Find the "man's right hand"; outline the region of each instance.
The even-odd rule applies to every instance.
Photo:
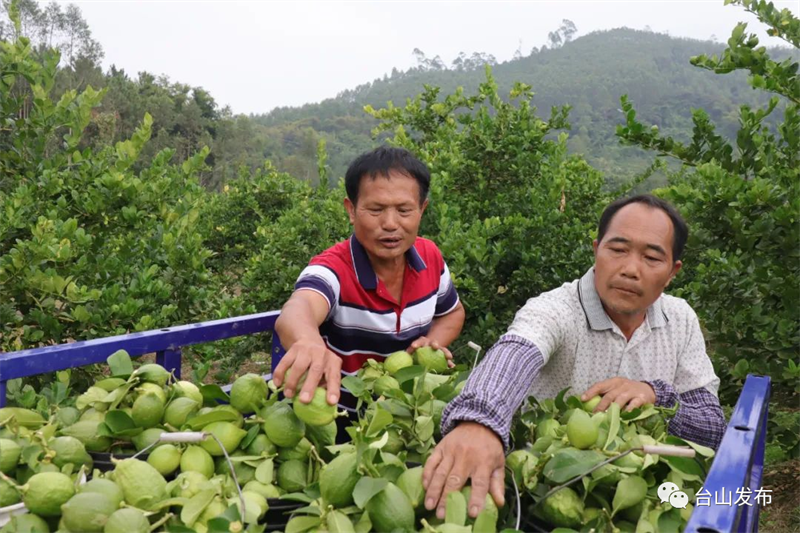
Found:
[[[273,374],[273,382],[279,387],[284,384],[286,372],[291,369],[289,376],[286,380],[283,393],[286,397],[293,398],[299,383],[304,374],[308,372],[299,395],[299,400],[303,403],[309,403],[313,397],[316,387],[320,385],[323,378],[327,389],[327,400],[330,405],[337,405],[340,395],[341,371],[342,360],[336,354],[327,349],[324,343],[302,339],[295,342],[281,360]]]
[[[465,421],[460,423],[441,440],[426,463],[423,473],[423,485],[426,489],[425,506],[428,510],[437,509],[437,517],[443,519],[445,515],[445,507],[448,493],[460,489],[471,479],[471,497],[468,503],[469,516],[475,518],[484,507],[486,494],[490,493],[499,507],[504,504],[505,455],[502,442],[494,431],[478,423]]]

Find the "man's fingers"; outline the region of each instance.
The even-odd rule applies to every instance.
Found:
[[[453,361],[453,356],[451,352],[448,348],[441,348],[445,355],[449,368],[453,368],[455,367],[455,363]]]
[[[624,408],[633,397],[633,395],[630,391],[624,390],[615,396],[614,402],[618,404],[621,410]]]
[[[496,469],[492,472],[489,489],[490,493],[498,507],[503,507],[505,500],[505,474],[504,467],[502,467]]]
[[[444,491],[440,497],[437,509],[437,517],[443,519],[445,515],[447,499],[447,495],[451,492],[458,491],[465,485],[469,475],[469,471],[464,457],[462,456],[461,460],[457,461],[450,470],[445,482]]]
[[[454,462],[453,457],[451,453],[446,453],[438,465],[430,480],[426,493],[425,507],[429,510],[436,508],[438,504],[447,479],[449,475]]]
[[[442,447],[440,443],[434,450],[424,466],[423,473],[423,487],[427,490],[429,484],[435,472],[443,457]]]
[[[414,341],[409,346],[406,351],[412,354],[417,349],[424,346],[428,345],[429,341],[426,337],[423,336],[418,338]]]
[[[587,401],[597,395],[603,395],[607,392],[612,389],[612,378],[598,382],[593,385],[582,394],[581,399],[583,401]]]
[[[604,395],[601,400],[595,408],[594,412],[603,412],[607,410],[610,404],[614,402],[619,393],[620,392],[616,390],[612,390]]]
[[[276,386],[280,387],[283,383],[285,376],[286,371],[290,368],[296,356],[296,352],[291,351],[287,352],[281,360],[273,373],[273,381]]]
[[[293,398],[298,384],[308,368],[310,361],[306,356],[297,356],[291,367],[291,372],[284,386],[284,395],[289,398]]]
[[[645,403],[644,402],[641,397],[637,396],[633,398],[628,402],[628,404],[627,411],[631,411],[636,408],[641,406]]]
[[[316,388],[325,372],[325,362],[324,358],[318,357],[311,361],[305,381],[300,394],[299,399],[302,403],[309,403],[312,399]]]
[[[328,363],[326,367],[326,374],[325,374],[327,394],[327,400],[330,405],[335,405],[338,403],[340,395],[341,375],[341,359],[335,356],[333,357],[328,357]]]
[[[483,509],[485,502],[485,498],[489,491],[492,473],[492,469],[487,465],[481,465],[475,473],[471,477],[471,496],[468,505],[469,516],[473,518],[477,517],[478,513]]]

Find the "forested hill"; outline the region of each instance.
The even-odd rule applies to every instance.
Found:
[[[694,55],[719,53],[724,46],[718,43],[671,37],[667,35],[628,29],[618,29],[590,34],[558,47],[532,51],[531,55],[491,66],[502,93],[507,93],[516,80],[532,85],[536,95],[534,102],[542,115],[547,115],[552,105],[571,104],[571,150],[583,153],[614,182],[653,159],[634,148],[621,147],[614,135],[616,125],[622,122],[619,100],[621,95],[628,94],[644,120],[658,125],[662,131],[684,138],[691,134],[690,108],[706,109],[727,137],[735,133],[737,103],[766,101],[749,88],[741,72],[720,77],[689,64]],[[485,77],[483,65],[474,62],[466,67],[448,66],[428,60],[423,65],[405,72],[393,71],[391,75],[343,92],[335,98],[295,108],[279,108],[253,119],[267,127],[270,134],[285,139],[281,146],[287,155],[295,153],[293,144],[303,137],[301,130],[307,136],[322,135],[327,139],[335,170],[340,171],[345,160],[370,144],[370,130],[375,122],[362,111],[363,105],[384,106],[388,100],[399,106],[420,92],[425,84],[442,87],[442,94],[449,94],[459,86],[473,91]]]

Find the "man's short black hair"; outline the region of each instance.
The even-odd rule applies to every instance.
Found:
[[[413,178],[418,182],[420,193],[420,206],[427,197],[430,184],[430,172],[427,166],[406,149],[393,147],[381,146],[356,158],[350,165],[345,176],[345,185],[348,198],[353,204],[357,203],[359,188],[362,177],[369,176],[372,180],[379,176],[388,177],[390,170],[394,170]]]
[[[631,197],[618,199],[607,206],[601,215],[598,227],[597,242],[601,242],[615,214],[622,208],[630,204],[639,203],[664,211],[669,217],[672,223],[674,231],[672,250],[673,260],[675,262],[681,259],[688,236],[689,231],[686,223],[678,211],[669,203],[651,194],[641,194]]]

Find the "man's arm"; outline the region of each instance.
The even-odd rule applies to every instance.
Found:
[[[471,373],[461,394],[447,405],[442,416],[442,436],[454,429],[459,421],[470,421],[477,422],[493,430],[502,441],[504,448],[509,449],[509,436],[512,418],[527,396],[531,386],[544,364],[544,360],[538,348],[530,341],[517,335],[507,334],[502,337],[488,352],[476,369]]]
[[[447,314],[434,318],[427,336],[431,340],[436,342],[443,347],[449,346],[459,335],[462,329],[465,318],[465,311],[463,306],[459,300],[455,309]]]
[[[430,510],[437,508],[437,516],[444,517],[447,493],[460,489],[471,478],[472,491],[469,506],[469,515],[475,517],[483,507],[486,494],[490,492],[498,505],[503,505],[504,449],[508,449],[511,420],[529,392],[531,386],[550,356],[558,351],[563,343],[570,324],[570,309],[560,289],[531,299],[517,312],[508,332],[490,350],[478,366],[472,371],[463,391],[444,410],[442,424],[443,438],[434,450],[424,469],[423,484],[426,490],[425,507]]]
[[[308,373],[299,396],[300,402],[307,403],[313,398],[314,391],[324,375],[328,394],[328,404],[335,405],[338,401],[340,393],[341,369],[341,359],[327,348],[319,333],[319,327],[325,319],[329,311],[329,303],[325,296],[313,290],[296,290],[284,306],[276,322],[275,329],[287,351],[272,375],[277,386],[282,386],[286,370],[293,369],[285,385],[284,394],[291,399],[303,374]]]
[[[469,515],[474,519],[483,507],[486,494],[490,493],[498,505],[503,505],[504,462],[505,458],[504,448],[508,449],[511,420],[525,398],[532,383],[544,364],[543,356],[532,342],[518,335],[505,335],[489,351],[486,356],[471,374],[463,391],[445,408],[442,421],[442,432],[445,436],[435,448],[423,471],[423,484],[426,490],[425,507],[430,510],[437,508],[437,517],[444,518],[446,496],[450,491],[458,490],[471,478],[472,491],[469,506]]]
[[[669,432],[675,435],[716,449],[719,445],[727,425],[716,393],[719,386],[719,379],[716,375],[711,361],[706,351],[705,340],[696,313],[682,300],[680,305],[685,306],[686,320],[678,322],[685,332],[686,341],[680,354],[674,378],[668,381],[656,380],[649,382],[656,394],[656,405],[672,407],[678,402],[679,408],[675,416],[669,421],[668,428]]]
[[[448,361],[449,367],[454,367],[453,358],[452,354],[447,347],[457,338],[461,331],[465,320],[465,310],[459,300],[455,309],[447,314],[434,318],[429,331],[427,335],[420,337],[413,342],[406,351],[412,354],[415,350],[424,346],[429,346],[434,349],[442,349]]]
[[[661,380],[647,381],[656,393],[656,405],[669,408],[674,407],[677,400],[679,407],[675,415],[668,423],[668,432],[679,437],[717,450],[726,429],[726,422],[718,398],[704,387],[678,394],[672,385]]]

